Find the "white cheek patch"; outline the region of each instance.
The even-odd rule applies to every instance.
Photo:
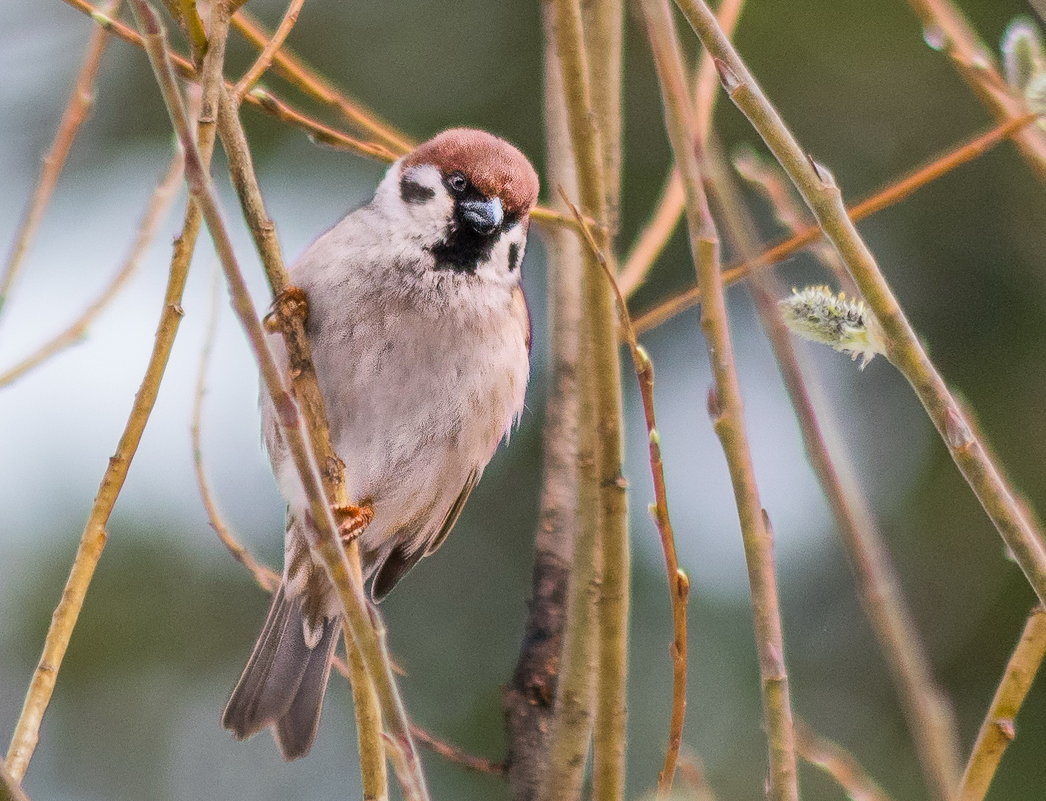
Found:
[[[394,179],[396,185],[388,187],[390,196],[395,192],[396,216],[401,217],[406,224],[403,230],[414,232],[426,240],[442,236],[453,213],[453,201],[443,184],[442,177],[438,169],[431,165],[416,165],[406,169],[390,171],[390,178]]]

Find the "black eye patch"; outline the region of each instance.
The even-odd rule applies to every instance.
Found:
[[[400,182],[400,194],[402,199],[405,203],[414,204],[421,203],[432,199],[435,195],[435,190],[404,176]]]

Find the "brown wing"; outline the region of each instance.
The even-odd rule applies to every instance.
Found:
[[[410,551],[410,539],[401,541],[392,551],[382,564],[376,573],[371,586],[371,594],[374,602],[380,602],[409,571],[424,557],[434,552],[443,543],[459,517],[467,499],[479,480],[479,470],[474,470],[469,475],[461,491],[449,509],[441,525],[427,542]]]

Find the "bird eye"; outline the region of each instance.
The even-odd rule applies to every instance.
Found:
[[[468,185],[468,182],[464,175],[460,172],[454,172],[448,177],[447,182],[450,188],[456,193],[460,193],[464,192]]]

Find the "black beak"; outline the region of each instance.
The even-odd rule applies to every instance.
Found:
[[[500,227],[503,221],[503,211],[500,199],[495,197],[490,199],[481,198],[477,199],[462,199],[459,203],[461,217],[473,230],[482,235],[489,235]]]

